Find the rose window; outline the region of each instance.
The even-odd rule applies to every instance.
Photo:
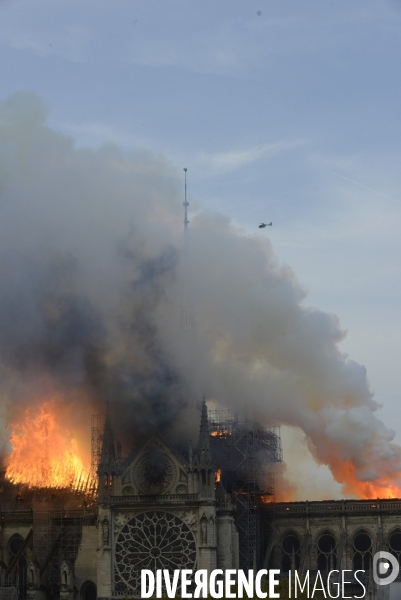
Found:
[[[194,569],[196,558],[196,546],[194,536],[191,530],[181,519],[170,513],[156,511],[139,514],[127,522],[121,529],[117,536],[115,550],[115,575],[116,591],[123,591],[127,586],[136,591],[140,592],[141,572],[142,568],[154,571],[158,569],[166,569],[171,572],[176,569]]]
[[[133,474],[134,481],[142,493],[155,495],[167,493],[173,482],[175,477],[175,470],[173,461],[167,455],[157,444],[153,444],[148,447],[146,452],[139,460],[135,466]]]

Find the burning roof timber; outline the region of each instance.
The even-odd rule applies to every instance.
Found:
[[[69,510],[78,511],[83,513],[87,510],[96,508],[96,488],[72,487],[57,488],[53,487],[35,487],[28,484],[15,484],[5,477],[3,472],[0,476],[0,512],[1,518],[8,514],[20,514],[33,511],[34,507],[40,505],[47,510],[52,507],[57,507],[63,510]]]

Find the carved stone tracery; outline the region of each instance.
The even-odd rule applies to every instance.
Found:
[[[126,515],[119,513],[115,518],[116,539],[115,550],[115,583],[117,591],[123,591],[128,588],[136,592],[140,592],[141,569],[167,569],[171,571],[175,569],[189,569],[193,570],[196,562],[196,545],[194,536],[191,530],[184,521],[171,513],[158,511],[140,513],[128,520]]]
[[[136,485],[141,493],[146,494],[158,495],[169,493],[177,478],[176,466],[170,456],[165,452],[164,448],[154,441],[148,445],[143,454],[139,457],[132,470],[132,477]]]

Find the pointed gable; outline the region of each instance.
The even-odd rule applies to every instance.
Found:
[[[166,442],[158,436],[153,436],[138,448],[134,455],[131,455],[124,468],[122,477],[123,495],[151,495],[180,494],[187,493],[188,475],[188,463],[169,447]]]

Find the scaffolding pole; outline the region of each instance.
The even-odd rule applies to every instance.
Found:
[[[223,484],[235,501],[236,507],[236,515],[235,519],[240,539],[240,569],[258,569],[262,563],[261,516],[260,505],[262,496],[274,494],[272,467],[276,463],[282,461],[282,450],[279,429],[274,425],[265,428],[252,419],[239,420],[238,416],[228,411],[208,411],[208,416],[211,440],[211,446],[216,464],[221,470],[221,476]]]
[[[90,482],[90,486],[93,487],[97,481],[97,472],[100,460],[100,438],[99,419],[99,415],[95,414],[91,416],[91,459]]]
[[[41,583],[50,592],[52,599],[58,599],[60,590],[60,574],[61,564],[65,560],[74,566],[82,536],[83,508],[65,509],[55,498],[47,502],[36,502],[33,506],[33,555],[39,564]]]

